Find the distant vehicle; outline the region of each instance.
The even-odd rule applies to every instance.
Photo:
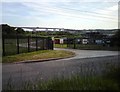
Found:
[[[82,39],[82,44],[88,44],[88,39]]]
[[[103,40],[95,40],[95,43],[98,44],[103,44]]]

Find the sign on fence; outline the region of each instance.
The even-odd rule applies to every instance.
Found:
[[[85,44],[89,43],[88,42],[88,40],[86,39],[82,39],[82,43]]]
[[[63,44],[64,42],[62,38],[60,38],[60,44]]]

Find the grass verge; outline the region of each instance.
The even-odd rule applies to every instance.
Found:
[[[119,79],[120,73],[120,66],[115,66],[111,64],[112,65],[108,65],[105,67],[109,70],[108,71],[103,73],[103,75],[99,76],[100,75],[88,76],[84,76],[84,77],[82,76],[78,73],[73,75],[69,75],[69,77],[65,77],[64,75],[60,77],[55,76],[53,79],[49,80],[42,80],[39,76],[37,83],[33,83],[32,81],[24,81],[23,85],[22,85],[20,89],[20,86],[16,88],[15,87],[16,84],[13,83],[14,79],[9,78],[7,85],[6,84],[3,88],[3,90],[19,90],[17,89],[22,90],[93,90],[91,91],[96,90],[111,91],[116,92],[120,92],[120,77]],[[92,70],[90,73],[92,74]]]
[[[46,83],[45,82],[43,83],[39,82],[37,85],[37,89],[42,90],[120,90],[119,87],[118,83],[112,80],[99,77],[80,77],[80,75],[78,76],[73,76],[70,78],[65,78],[57,79],[57,78],[53,80],[49,81]]]
[[[6,63],[17,62],[21,61],[30,60],[44,59],[57,58],[61,58],[70,57],[76,54],[74,53],[69,51],[59,50],[40,50],[42,51],[37,51],[28,53],[24,53],[15,55],[7,56],[3,56],[2,61],[2,63]]]
[[[117,71],[110,71],[110,73],[106,74],[107,75],[100,77],[102,76],[93,76],[89,77],[91,76],[87,77],[89,76],[84,77],[80,77],[79,73],[78,75],[72,75],[71,77],[67,78],[64,77],[64,76],[60,78],[55,77],[55,78],[46,82],[44,81],[40,81],[42,80],[38,81],[38,83],[36,84],[32,84],[32,82],[26,82],[21,89],[24,90],[105,90],[103,91],[108,90],[106,91],[110,90],[108,91],[120,92],[120,83],[117,81],[119,80],[113,77],[109,78],[106,77],[113,76],[110,74],[114,74],[112,73],[116,74],[114,76],[120,77],[118,75],[119,72]],[[8,86],[4,89],[2,90],[13,90],[15,89],[13,84],[11,83],[7,83],[10,85],[6,85]]]
[[[54,47],[57,48],[67,48],[67,44],[54,44]]]
[[[109,47],[111,46],[107,47],[109,46],[98,45],[94,45],[90,44],[92,45],[88,44],[74,44],[76,45],[72,44],[68,44],[68,47],[67,46],[67,44],[54,44],[54,47],[57,48],[73,48],[73,49],[76,48],[74,49],[87,50],[105,50],[118,51],[119,50],[120,52],[120,48],[118,47]]]

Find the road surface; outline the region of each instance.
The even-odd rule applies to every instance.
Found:
[[[3,64],[2,69],[2,78],[3,88],[5,88],[5,85],[9,82],[7,81],[11,81],[15,86],[20,88],[21,87],[23,82],[31,80],[30,81],[37,84],[38,80],[47,80],[52,79],[55,77],[59,77],[63,76],[66,77],[70,77],[70,76],[75,74],[79,74],[82,76],[91,76],[100,75],[104,73],[102,72],[109,70],[108,68],[107,70],[107,66],[111,65],[118,66],[120,62],[119,63],[119,59],[118,52],[116,51],[104,51],[80,50],[65,49],[65,50],[69,50],[75,52],[76,54],[76,56],[71,58],[65,59],[57,60],[42,62],[28,63],[10,64]],[[61,50],[63,50],[62,48]]]

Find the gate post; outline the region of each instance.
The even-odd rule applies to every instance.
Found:
[[[50,49],[53,50],[54,48],[54,42],[51,37],[50,39],[49,37],[50,41]]]
[[[45,41],[44,43],[45,38],[42,38],[43,46],[42,50],[43,49],[44,51],[45,47]]]
[[[38,38],[36,36],[36,52],[38,49]]]
[[[76,38],[74,38],[74,50],[76,47]]]
[[[17,34],[17,54],[19,54],[19,38]]]
[[[28,35],[28,52],[30,52],[30,37]]]
[[[2,55],[5,56],[5,39],[3,35],[2,38]]]
[[[47,37],[47,49],[49,49],[53,50],[53,42],[51,38],[49,37]]]
[[[46,43],[46,48],[48,51],[49,47],[49,40],[48,42],[49,38],[47,36]]]
[[[67,47],[68,49],[68,37],[67,39],[67,43],[66,41]]]

